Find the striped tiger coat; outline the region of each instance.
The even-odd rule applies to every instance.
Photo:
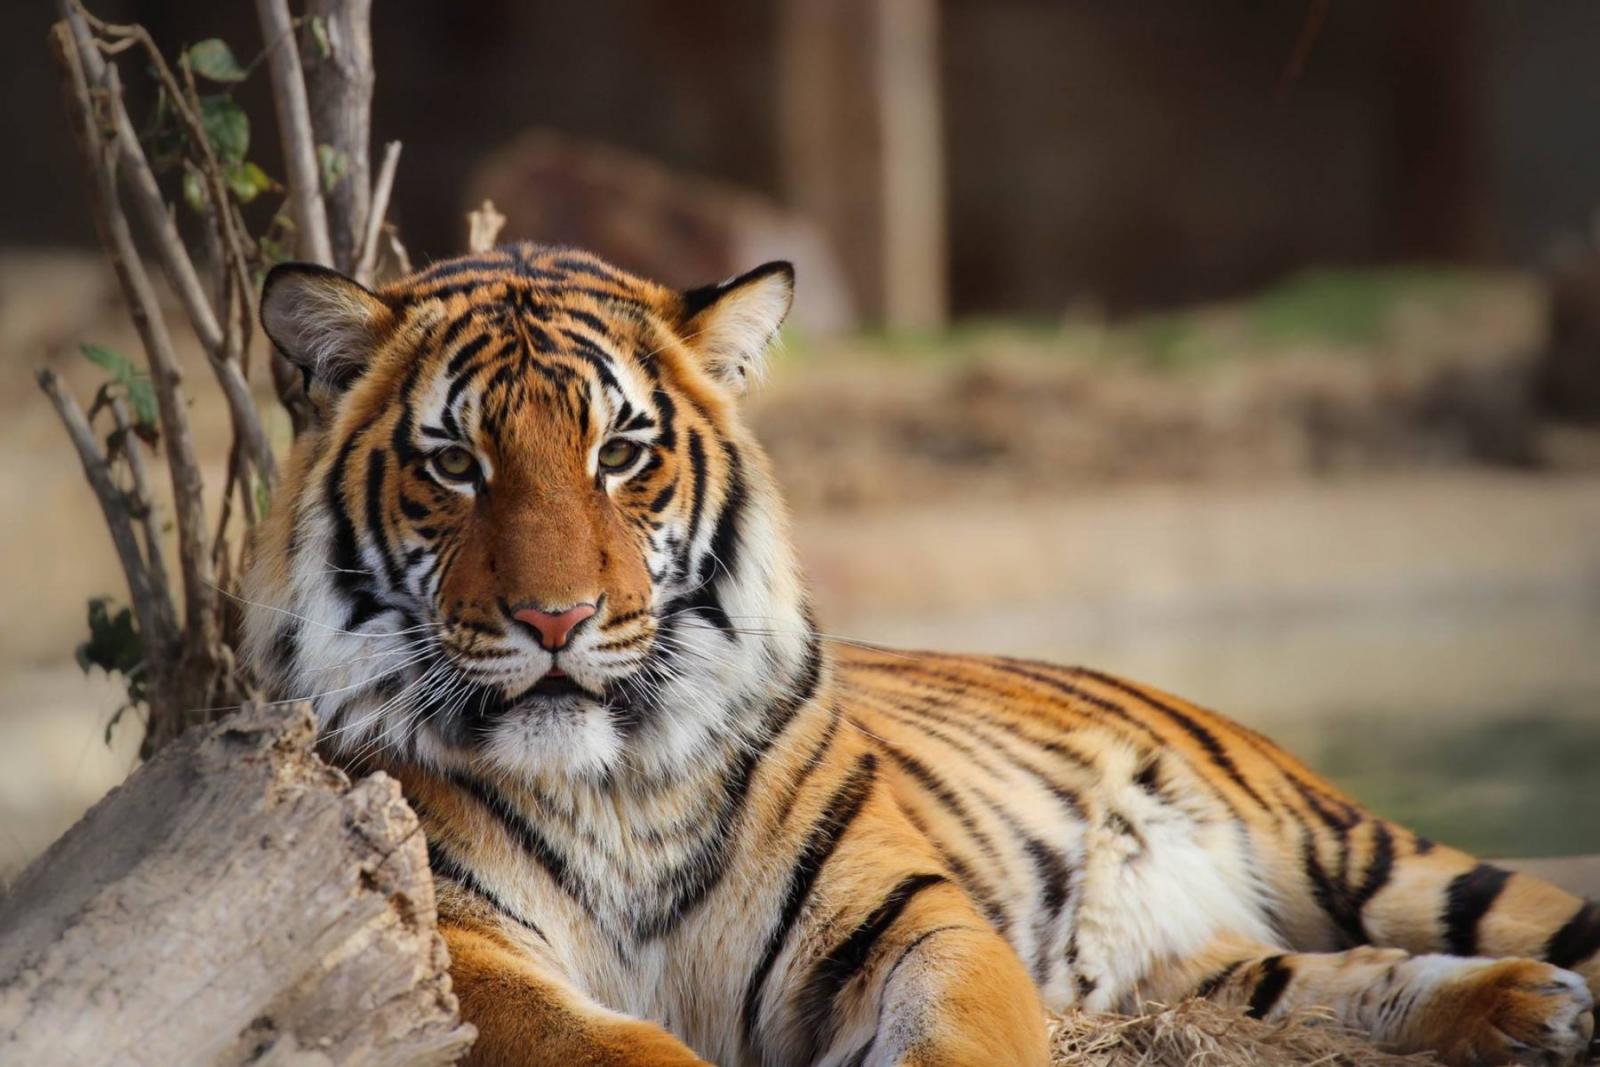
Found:
[[[791,302],[792,271],[777,263],[703,290],[670,291],[572,249],[520,245],[436,264],[375,292],[319,267],[279,266],[264,287],[262,321],[281,353],[303,369],[320,422],[299,441],[258,539],[248,580],[247,653],[266,686],[315,701],[327,748],[355,770],[382,768],[400,779],[426,830],[457,997],[479,1034],[472,1060],[482,1064],[977,1065],[1045,1063],[1043,1008],[1125,1009],[1199,993],[1267,1018],[1315,1004],[1396,1049],[1437,1049],[1450,1063],[1570,1063],[1584,1053],[1600,971],[1600,909],[1534,879],[1500,870],[1371,815],[1259,735],[1172,696],[1093,671],[997,658],[885,651],[825,640],[814,627],[768,464],[735,407]]]

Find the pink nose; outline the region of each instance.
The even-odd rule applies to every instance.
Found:
[[[553,613],[530,607],[521,608],[512,614],[515,619],[530,626],[539,633],[541,644],[545,649],[553,651],[564,647],[571,631],[580,623],[596,613],[596,605],[582,602],[559,613]]]

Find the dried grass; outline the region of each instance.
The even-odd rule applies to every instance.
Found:
[[[1315,1012],[1301,1012],[1271,1023],[1252,1019],[1239,1010],[1221,1007],[1202,1000],[1189,1000],[1170,1007],[1151,1004],[1149,1012],[1135,1016],[1077,1013],[1049,1018],[1054,1067],[1258,1067],[1262,1065],[1310,1067],[1425,1067],[1439,1063],[1431,1054],[1402,1056],[1378,1050],[1370,1041]]]

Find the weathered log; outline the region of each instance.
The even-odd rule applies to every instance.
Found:
[[[191,731],[138,770],[23,873],[0,904],[0,1062],[21,1064],[272,1065],[427,1065],[452,1063],[469,1047],[473,1031],[460,1023],[447,973],[448,955],[435,927],[434,900],[423,837],[395,782],[380,774],[353,782],[315,756],[313,720],[307,708],[254,705],[216,724]]]

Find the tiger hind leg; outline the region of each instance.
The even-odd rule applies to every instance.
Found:
[[[1314,1008],[1330,1011],[1335,1019],[1397,1052],[1433,1051],[1451,1065],[1510,1064],[1568,1065],[1582,1062],[1593,1034],[1593,1000],[1581,976],[1537,960],[1411,954],[1402,949],[1362,947],[1345,951],[1298,953],[1226,938],[1195,957],[1157,970],[1140,992],[1148,999],[1169,1000],[1192,994],[1244,1009],[1252,1016],[1270,1020],[1295,1010]]]
[[[1531,876],[1508,871],[1451,848],[1426,844],[1396,858],[1387,884],[1368,897],[1360,911],[1360,930],[1372,944],[1401,948],[1413,953],[1445,953],[1455,956],[1513,957],[1540,960],[1582,975],[1592,995],[1600,996],[1600,906]]]

